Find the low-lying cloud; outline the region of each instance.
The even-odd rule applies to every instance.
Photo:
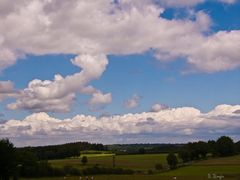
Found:
[[[207,140],[210,138],[215,138],[221,135],[229,135],[239,140],[240,136],[240,113],[234,113],[240,109],[240,105],[230,106],[232,105],[219,105],[211,111],[207,113],[201,113],[198,109],[190,107],[174,108],[161,110],[157,112],[146,112],[135,114],[129,114],[109,116],[105,116],[98,118],[92,116],[78,115],[72,118],[60,120],[50,116],[45,113],[36,113],[29,116],[22,120],[10,120],[0,125],[0,137],[8,137],[18,146],[35,145],[52,144],[76,141],[86,141],[106,143],[133,143],[156,142],[183,142],[200,139]]]

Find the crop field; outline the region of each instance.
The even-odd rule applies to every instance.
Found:
[[[150,169],[155,171],[153,175],[138,174],[132,175],[100,175],[94,176],[94,180],[173,180],[175,176],[179,180],[202,180],[213,179],[214,175],[219,177],[222,176],[224,180],[240,180],[240,155],[236,156],[229,157],[223,158],[210,159],[197,162],[189,166],[181,167],[175,170],[167,171],[169,172],[160,173],[154,170],[154,164],[159,163],[166,164],[166,154],[147,154],[145,155],[126,155],[116,156],[116,163],[117,167],[128,168],[138,170],[142,170],[146,172]],[[112,156],[91,156],[88,158],[89,162],[85,167],[90,167],[96,164],[106,167],[112,167]],[[70,165],[74,167],[83,168],[81,164],[80,159],[66,159],[62,160],[58,160],[50,161],[51,164],[56,167],[61,167],[66,165]],[[57,178],[41,178],[38,180],[53,180],[64,179],[62,176]],[[66,180],[79,180],[81,177],[65,177]],[[81,179],[85,180],[85,177]],[[214,179],[219,179],[218,177]]]

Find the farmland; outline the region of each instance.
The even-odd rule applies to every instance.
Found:
[[[147,154],[145,155],[124,155],[116,156],[115,159],[116,167],[127,168],[125,169],[143,170],[154,169],[155,164],[158,163],[162,163],[166,164],[166,158],[167,154]],[[92,153],[88,158],[88,162],[86,166],[91,167],[97,164],[98,165],[105,167],[112,167],[112,164],[113,158],[112,154],[108,154],[102,155],[96,154],[96,156],[95,157]],[[76,167],[81,168],[86,167],[81,164],[81,162],[79,158],[74,158],[70,159],[58,160],[53,160],[49,162],[55,167],[62,167],[66,165],[70,165],[74,167]]]
[[[126,155],[116,156],[116,166],[123,168],[130,168],[136,170],[140,170],[144,172],[143,174],[127,175],[99,175],[94,177],[99,180],[132,180],[136,179],[141,180],[169,180],[176,176],[179,180],[200,180],[209,179],[208,177],[209,175],[224,176],[224,179],[229,180],[239,180],[240,176],[240,155],[236,156],[221,158],[213,158],[196,162],[188,166],[178,168],[178,169],[165,172],[159,172],[154,169],[155,164],[158,163],[166,164],[166,154],[146,154],[142,155]],[[112,156],[111,154],[99,156],[91,154],[88,158],[88,164],[85,166],[90,167],[98,164],[99,166],[112,167]],[[70,165],[81,169],[83,166],[81,163],[79,157],[74,159],[70,159],[54,160],[49,162],[56,167],[62,167],[66,165]],[[62,178],[42,178],[42,180],[56,180]],[[67,177],[67,179],[72,180],[79,179],[79,177]],[[148,170],[152,170],[154,174],[151,175],[147,174]]]

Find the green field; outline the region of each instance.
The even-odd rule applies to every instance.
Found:
[[[197,162],[189,166],[181,167],[177,169],[162,173],[155,171],[153,175],[140,174],[130,175],[102,175],[94,176],[94,179],[101,180],[172,180],[176,176],[178,180],[205,180],[209,179],[208,174],[224,175],[224,180],[240,180],[240,155],[236,156],[222,158],[210,159]],[[150,169],[154,170],[155,163],[159,163],[166,164],[166,154],[148,154],[144,155],[126,155],[116,156],[116,163],[117,167],[128,168],[139,170],[146,172]],[[106,167],[112,167],[112,156],[91,156],[88,158],[89,162],[85,167],[90,167],[96,164]],[[80,162],[80,159],[66,159],[62,160],[58,160],[50,161],[51,164],[56,167],[62,167],[66,165],[70,165],[79,168],[83,168]],[[63,179],[63,176],[58,178],[41,178],[41,180],[54,180]],[[71,180],[79,180],[79,177],[66,177],[66,179]]]
[[[148,154],[146,155],[125,155],[115,156],[115,161],[116,167],[120,167],[128,169],[141,170],[145,170],[154,169],[155,165],[155,164],[159,163],[166,164],[166,154]],[[86,166],[81,165],[81,161],[79,158],[71,159],[58,160],[48,161],[55,167],[62,167],[68,165],[79,168],[89,167],[93,166],[97,164],[104,167],[112,167],[113,161],[113,156],[108,154],[95,154],[97,155],[91,154],[88,158],[88,162]]]
[[[150,175],[104,175],[102,176],[94,176],[94,180],[173,180],[174,176],[168,176]],[[187,176],[181,176],[176,178],[178,179],[176,180],[209,180],[206,175],[206,177]],[[60,178],[42,178],[38,180],[57,180],[65,179],[62,177],[58,177]],[[65,180],[78,180],[81,178],[77,177],[66,177]],[[225,177],[224,180],[239,180],[239,178],[235,177]],[[38,179],[28,179],[31,180],[36,180]],[[82,180],[85,180],[83,177]],[[90,175],[89,177],[91,177]]]
[[[225,175],[223,176],[228,177],[234,176],[236,180],[237,179],[240,179],[240,155],[236,156],[222,158],[210,159],[198,162],[193,164],[194,165],[184,167],[171,171],[164,173],[162,173],[162,175],[167,176],[194,176],[203,177],[208,175],[209,174]]]

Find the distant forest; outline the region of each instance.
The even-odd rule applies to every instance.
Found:
[[[92,150],[101,151],[107,150],[105,146],[103,144],[99,144],[84,142],[76,142],[74,143],[70,143],[58,145],[41,146],[33,147],[29,147],[17,148],[17,150],[20,154],[25,152],[29,152],[34,154],[37,158],[39,160],[61,159],[63,159],[69,157],[79,157],[80,155],[80,151],[88,150]]]
[[[235,143],[229,138],[223,135],[222,139],[222,144],[225,144],[226,147],[223,146],[219,147],[221,142],[217,142],[221,140],[216,141],[210,140],[206,142],[202,141],[195,142],[191,142],[184,144],[121,144],[107,145],[92,143],[84,142],[80,142],[70,143],[58,145],[40,146],[36,147],[28,147],[16,148],[17,152],[21,153],[28,152],[32,153],[36,156],[38,160],[42,160],[63,159],[69,157],[79,157],[81,151],[89,150],[100,151],[109,151],[117,155],[132,154],[145,154],[166,153],[173,152],[183,154],[187,152],[191,154],[191,156],[196,156],[196,158],[192,158],[197,160],[197,156],[206,156],[207,153],[211,153],[214,156],[218,156],[220,149],[224,149],[232,152],[232,153],[236,152],[240,152],[240,141]]]

